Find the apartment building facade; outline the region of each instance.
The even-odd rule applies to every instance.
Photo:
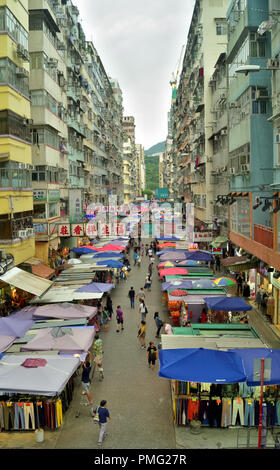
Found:
[[[29,64],[28,41],[28,0],[17,2],[11,0],[3,0],[0,4],[0,31],[1,35],[0,48],[0,178],[0,239],[1,261],[5,260],[7,255],[10,260],[14,259],[14,264],[18,265],[34,255],[35,251],[35,242],[33,226],[33,199],[31,179],[32,158],[30,132],[31,114],[29,96]]]
[[[136,144],[136,157],[137,161],[136,176],[136,181],[137,195],[138,197],[142,197],[143,192],[145,188],[145,164],[144,151],[144,147],[140,144]]]
[[[107,204],[110,195],[117,195],[118,204],[122,202],[123,193],[122,146],[122,100],[120,88],[115,92],[96,49],[91,41],[87,41],[79,18],[79,10],[71,1],[61,2],[54,0],[29,0],[29,25],[30,29],[29,44],[31,63],[30,91],[32,119],[32,153],[34,169],[32,175],[34,198],[34,224],[36,235],[37,256],[47,261],[49,251],[58,247],[60,240],[59,226],[63,223],[84,223],[84,209],[92,202]],[[77,239],[69,234],[68,245],[75,246]]]
[[[213,146],[211,140],[214,119],[211,110],[211,90],[209,82],[220,54],[226,51],[226,39],[227,35],[226,22],[226,12],[230,3],[228,0],[204,2],[197,0],[195,4],[187,40],[180,78],[171,109],[171,122],[173,142],[172,158],[175,169],[174,180],[174,195],[175,199],[186,202],[194,202],[195,208],[195,221],[198,226],[211,224],[214,216],[213,207],[213,187],[211,175],[213,156]]]

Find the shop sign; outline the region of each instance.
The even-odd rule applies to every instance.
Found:
[[[60,200],[60,191],[58,190],[49,190],[49,195],[48,197],[49,201],[55,201]]]
[[[112,224],[106,223],[108,224],[102,223],[100,223],[98,233],[99,231],[99,236],[103,237],[107,236],[111,236],[109,235],[113,234],[113,229]]]
[[[213,240],[213,232],[194,232],[194,241],[197,242],[209,242]]]
[[[58,224],[58,233],[60,237],[69,237],[71,236],[70,229],[70,224]]]
[[[188,245],[188,249],[189,251],[193,251],[198,250],[198,244],[196,243],[189,243]]]
[[[116,235],[120,235],[118,236],[125,235],[126,233],[126,225],[127,224],[118,222],[114,224],[112,228],[113,228],[113,234]]]
[[[47,191],[45,190],[33,190],[33,200],[36,201],[46,201],[47,199]]]
[[[74,236],[78,236],[83,237],[84,235],[84,228],[83,224],[71,224],[71,235]]]
[[[86,235],[90,238],[95,238],[97,236],[98,232],[97,224],[89,222],[89,223],[86,224],[85,229]]]
[[[34,226],[34,230],[35,234],[42,235],[48,235],[48,224],[44,223],[35,223]]]
[[[212,249],[211,253],[214,254],[222,255],[223,253],[223,249],[219,248],[212,248]]]

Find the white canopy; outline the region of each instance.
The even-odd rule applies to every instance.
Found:
[[[33,294],[39,296],[45,292],[52,286],[53,282],[49,280],[40,277],[27,272],[23,270],[16,267],[14,267],[7,271],[4,275],[0,276],[0,280],[6,283]]]

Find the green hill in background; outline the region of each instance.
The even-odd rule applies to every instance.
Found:
[[[157,156],[153,156],[145,155],[145,168],[146,184],[145,189],[148,189],[154,191],[158,186],[159,188],[159,157]]]
[[[145,150],[145,155],[151,155],[164,152],[165,150],[165,141],[158,143],[151,147],[147,150]]]

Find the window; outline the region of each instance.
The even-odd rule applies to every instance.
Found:
[[[260,38],[256,36],[256,33],[250,33],[250,56],[253,57],[265,57],[266,53],[265,41],[265,37],[262,37]]]
[[[31,90],[30,94],[32,106],[43,106],[47,107],[50,111],[57,115],[58,115],[58,104],[54,98],[47,92],[44,90]]]
[[[0,58],[0,84],[7,84],[13,86],[17,90],[27,97],[29,97],[29,85],[28,78],[29,74],[23,69],[18,67],[8,58]]]
[[[29,127],[23,124],[23,119],[19,116],[9,110],[0,111],[0,135],[10,135],[15,136],[23,140],[30,142],[31,138],[30,135],[30,131]]]
[[[46,204],[34,204],[33,214],[34,219],[46,219]]]
[[[0,7],[0,32],[8,32],[14,40],[23,46],[28,51],[28,33],[23,27],[12,13],[7,7]]]
[[[59,208],[58,203],[49,203],[49,218],[51,218],[59,216]]]
[[[219,35],[226,35],[227,33],[227,23],[225,22],[216,22],[216,34]]]

